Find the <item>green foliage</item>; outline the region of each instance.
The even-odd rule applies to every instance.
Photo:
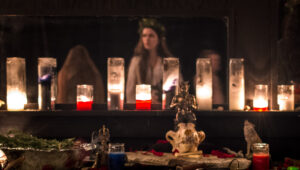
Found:
[[[53,149],[58,150],[65,149],[69,149],[73,146],[74,140],[74,138],[67,139],[60,141],[53,139],[49,140],[35,137],[29,134],[17,131],[9,131],[6,136],[0,135],[0,147],[19,148],[29,148],[47,150],[51,150]]]

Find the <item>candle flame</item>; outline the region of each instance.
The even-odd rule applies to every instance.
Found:
[[[27,99],[26,94],[18,90],[10,90],[12,91],[8,91],[7,100],[7,106],[8,110],[22,110],[24,109],[24,105],[27,104]]]

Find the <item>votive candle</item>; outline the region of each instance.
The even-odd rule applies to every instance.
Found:
[[[139,110],[151,110],[151,85],[141,84],[140,85],[136,85],[136,109]]]

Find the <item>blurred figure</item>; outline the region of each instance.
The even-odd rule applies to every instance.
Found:
[[[212,66],[212,70],[213,78],[212,76],[213,82],[213,104],[225,104],[225,96],[224,98],[225,91],[225,87],[224,89],[225,82],[223,81],[222,74],[221,74],[223,70],[222,69],[222,60],[220,55],[215,51],[210,49],[205,49],[207,50],[203,50],[200,54],[200,58],[210,58],[211,60]]]
[[[127,78],[126,89],[126,95],[127,103],[135,103],[135,90],[137,84],[150,84],[152,93],[152,103],[154,104],[161,103],[162,89],[163,66],[162,57],[172,57],[172,55],[168,49],[166,44],[165,31],[165,27],[159,23],[156,19],[151,19],[145,18],[140,20],[139,25],[139,30],[140,38],[134,50],[134,54],[130,62]]]
[[[105,94],[104,91],[104,87],[101,74],[100,73],[90,57],[88,51],[85,47],[81,45],[77,45],[70,50],[65,61],[63,66],[58,74],[58,90],[57,103],[66,104],[72,104],[76,103],[76,86],[79,84],[88,84],[93,85],[94,93],[94,103],[104,103]]]

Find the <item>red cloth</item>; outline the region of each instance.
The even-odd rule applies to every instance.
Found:
[[[229,154],[222,152],[218,150],[213,150],[212,149],[211,154],[217,156],[219,158],[231,158],[236,156],[232,154]]]
[[[163,144],[170,143],[166,140],[158,140],[157,139],[156,144]]]

